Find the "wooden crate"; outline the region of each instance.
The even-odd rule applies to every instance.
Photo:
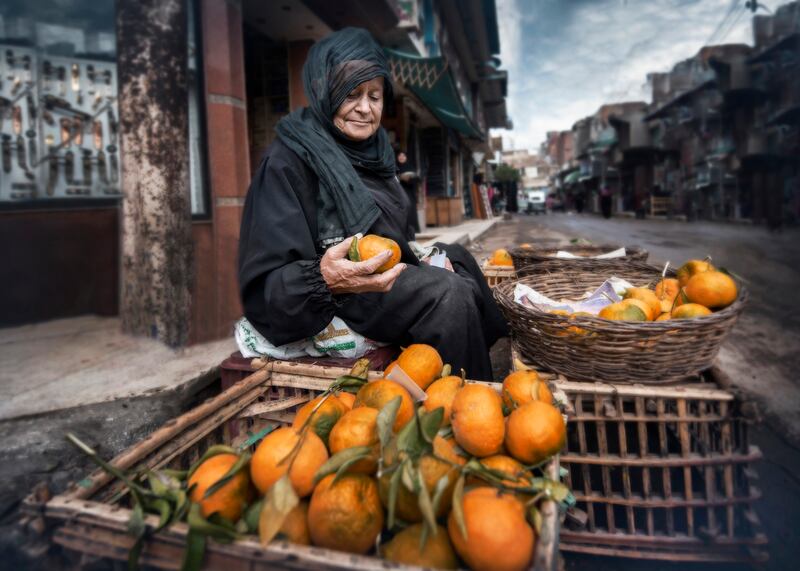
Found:
[[[211,445],[225,442],[237,446],[245,444],[249,438],[273,426],[291,423],[298,408],[325,390],[334,378],[347,373],[348,369],[283,362],[270,362],[265,366],[194,409],[167,423],[137,444],[115,458],[111,463],[124,471],[165,468],[186,469],[198,460]],[[135,540],[126,531],[131,511],[120,497],[124,495],[124,486],[100,469],[78,484],[72,484],[66,492],[43,503],[33,494],[25,500],[23,510],[27,517],[43,517],[51,527],[53,541],[69,552],[124,561]],[[411,569],[375,557],[353,555],[317,547],[302,546],[276,541],[264,547],[253,537],[226,545],[212,541],[208,542],[204,568],[230,571],[290,569]],[[142,565],[160,569],[179,569],[188,528],[185,524],[177,524],[147,539],[140,560]],[[541,508],[543,523],[531,569],[535,571],[552,571],[556,569],[559,526],[558,507],[553,501],[545,501]],[[546,467],[549,478],[559,478],[557,458]],[[236,437],[230,437],[230,420],[240,424]],[[147,526],[156,527],[157,517],[147,516]],[[370,378],[380,377],[380,373],[372,372]]]
[[[489,265],[488,261],[482,265],[482,270],[488,285],[492,288],[499,284],[514,278],[516,277],[516,273],[514,267]]]
[[[673,561],[761,563],[767,559],[766,540],[752,505],[761,495],[752,482],[755,477],[752,465],[762,457],[757,447],[748,444],[747,421],[740,413],[738,403],[724,374],[716,367],[702,374],[698,382],[669,386],[572,382],[560,375],[550,376],[556,398],[565,402],[569,419],[567,444],[560,457],[560,464],[567,473],[566,480],[577,500],[560,534],[560,550],[566,552]]]

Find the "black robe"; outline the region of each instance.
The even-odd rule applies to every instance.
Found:
[[[323,253],[317,246],[317,211],[315,197],[318,186],[317,176],[301,159],[278,139],[268,149],[251,183],[244,206],[239,245],[239,285],[245,316],[267,340],[278,346],[313,336],[325,328],[336,314],[355,331],[373,340],[397,344],[427,343],[437,348],[445,361],[453,366],[454,372],[464,367],[469,378],[492,380],[488,350],[498,338],[508,334],[507,325],[494,301],[477,262],[462,246],[438,244],[451,260],[456,273],[419,263],[407,242],[414,234],[407,224],[408,199],[396,178],[382,179],[366,171],[357,171],[382,213],[369,232],[392,238],[401,246],[402,261],[409,266],[400,275],[390,292],[332,295],[320,272],[319,261]]]

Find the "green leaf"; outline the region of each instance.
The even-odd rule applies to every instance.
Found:
[[[128,571],[135,571],[139,569],[139,561],[140,557],[144,544],[144,535],[137,538],[128,555]]]
[[[350,376],[354,377],[363,381],[367,381],[369,373],[370,360],[365,358],[361,358],[354,364],[350,372]]]
[[[351,463],[351,460],[358,460],[363,459],[369,456],[374,452],[372,446],[358,446],[345,449],[331,456],[317,471],[314,478],[314,482],[316,483],[326,476],[336,472],[345,464]]]
[[[188,526],[197,533],[212,537],[221,542],[229,542],[239,538],[235,531],[227,526],[219,525],[212,522],[203,517],[200,505],[191,501],[190,503],[187,519]]]
[[[243,450],[255,445],[279,426],[280,425],[276,424],[275,425],[267,427],[251,435],[240,445],[239,450]]]
[[[246,525],[248,533],[257,533],[260,514],[264,501],[263,497],[258,500],[249,506],[245,512],[243,519]]]
[[[444,407],[439,407],[419,417],[421,435],[425,442],[432,443],[436,435],[441,427],[444,416]]]
[[[401,466],[401,480],[406,489],[414,493],[418,493],[416,486],[416,479],[411,459],[405,459]]]
[[[434,513],[438,513],[441,501],[444,493],[448,486],[450,481],[450,477],[447,474],[437,481],[432,499],[432,504]]]
[[[402,469],[396,469],[391,477],[389,485],[387,523],[389,529],[393,528],[395,524],[395,517],[396,505],[402,474]]]
[[[530,505],[528,511],[528,517],[536,532],[537,536],[541,533],[542,521],[542,516],[540,512],[535,505]]]
[[[287,472],[266,493],[259,517],[258,531],[261,544],[266,546],[278,534],[288,513],[299,503],[299,499],[292,485]]]
[[[203,496],[203,499],[207,499],[217,491],[229,482],[241,471],[247,468],[251,458],[250,453],[242,453],[228,471],[216,482],[207,488]]]
[[[345,474],[350,467],[364,458],[370,456],[368,453],[365,457],[356,457],[349,460],[343,463],[336,472],[336,475],[330,485],[333,485]]]
[[[393,427],[396,420],[396,416],[402,401],[401,397],[397,396],[384,406],[377,415],[377,430],[382,448],[387,445],[393,434]]]
[[[449,364],[445,364],[442,370],[439,378],[444,378],[450,376],[452,373],[452,366]]]
[[[204,559],[206,543],[206,535],[194,531],[190,528],[187,537],[186,548],[181,566],[181,571],[200,571]]]
[[[159,515],[159,522],[154,532],[162,531],[171,521],[171,517],[173,512],[171,504],[166,499],[159,499],[153,501],[149,507],[154,511],[156,511]]]
[[[129,519],[127,525],[127,530],[130,535],[137,538],[141,537],[146,532],[146,525],[144,519],[144,512],[142,506],[139,502],[135,502]]]
[[[435,536],[436,524],[436,517],[433,508],[432,502],[420,467],[418,467],[416,473],[417,481],[417,485],[419,489],[418,496],[418,505],[422,514],[426,526],[433,531]]]
[[[463,499],[465,480],[465,475],[462,471],[457,481],[454,489],[452,501],[452,512],[457,525],[462,536],[466,540],[468,539],[468,535],[463,512]]]

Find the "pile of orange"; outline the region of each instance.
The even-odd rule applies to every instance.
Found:
[[[464,376],[451,376],[435,348],[417,343],[405,349],[391,367],[399,367],[426,393],[427,399],[415,403],[406,388],[387,377],[364,383],[351,400],[342,392],[326,392],[301,406],[292,425],[275,429],[264,437],[251,457],[248,467],[206,498],[206,491],[236,464],[239,454],[221,454],[207,459],[192,473],[192,500],[200,503],[205,518],[217,514],[233,523],[252,511],[262,520],[272,493],[282,484],[297,498],[278,518],[272,538],[359,554],[372,553],[380,536],[379,556],[394,562],[434,568],[525,569],[530,565],[537,537],[525,504],[532,499],[533,469],[561,449],[565,441],[565,426],[560,412],[552,403],[552,391],[535,371],[518,371],[508,376],[501,387],[466,381]],[[429,431],[428,440],[417,440],[418,453],[403,444],[423,430]],[[350,454],[353,460],[331,473],[325,469]],[[390,431],[388,444],[380,440],[381,425]],[[431,512],[426,511],[420,496],[429,498]],[[459,485],[458,510],[452,505]],[[394,424],[386,412],[396,408]],[[261,496],[263,508],[252,503]]]
[[[678,269],[675,278],[661,278],[652,289],[644,287],[629,288],[624,294],[623,300],[606,306],[599,312],[598,317],[611,320],[636,321],[658,321],[701,318],[730,305],[737,299],[738,289],[735,281],[727,273],[718,270],[707,260],[689,260]]]

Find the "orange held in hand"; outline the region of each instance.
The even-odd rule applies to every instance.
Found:
[[[394,267],[400,261],[401,253],[399,246],[394,240],[377,235],[369,234],[359,239],[357,236],[353,238],[348,255],[350,260],[356,262],[367,260],[387,250],[391,251],[392,254],[389,260],[379,267],[375,273],[382,273],[387,271]]]

